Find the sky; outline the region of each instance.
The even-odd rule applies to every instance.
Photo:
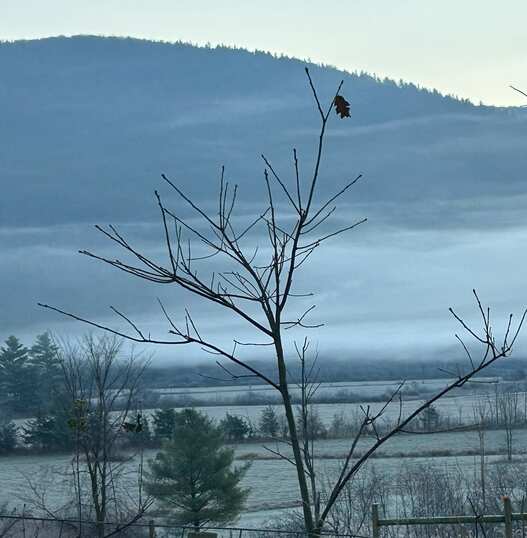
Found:
[[[359,0],[326,2],[305,0],[228,1],[206,0],[0,0],[0,38],[6,40],[61,35],[91,34],[129,36],[158,40],[234,45],[243,48],[264,50],[333,65],[349,71],[363,70],[398,80],[402,79],[485,104],[502,105],[522,105],[524,100],[508,86],[527,87],[527,34],[525,27],[527,4],[524,0],[507,0],[499,2],[487,0],[397,0]]]

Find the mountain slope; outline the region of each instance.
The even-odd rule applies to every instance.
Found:
[[[154,216],[155,207],[150,198],[162,171],[172,175],[193,195],[209,198],[215,191],[219,165],[225,164],[231,180],[240,183],[242,199],[249,200],[260,192],[262,165],[258,155],[264,151],[283,172],[288,170],[292,145],[298,147],[306,170],[311,160],[316,135],[317,119],[301,61],[224,48],[211,49],[127,39],[91,37],[56,38],[0,44],[0,104],[0,178],[9,195],[0,198],[0,225],[21,226],[81,221],[142,220]],[[418,206],[421,202],[487,196],[507,196],[524,192],[523,172],[527,167],[525,116],[518,111],[480,107],[416,87],[311,65],[312,76],[326,100],[342,77],[345,81],[343,94],[352,101],[352,120],[333,119],[323,187],[329,190],[346,178],[362,171],[369,180],[354,198],[366,204],[388,204],[401,201]]]

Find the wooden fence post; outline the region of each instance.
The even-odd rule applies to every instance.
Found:
[[[380,531],[379,522],[378,524],[379,518],[378,505],[379,504],[376,503],[372,504],[372,528],[373,538],[380,538]]]
[[[504,495],[503,500],[504,505],[505,527],[505,538],[513,538],[512,519],[512,507],[510,497]]]
[[[154,520],[150,520],[149,523],[149,538],[155,538],[156,536],[155,525]]]

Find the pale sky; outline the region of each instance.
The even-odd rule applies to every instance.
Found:
[[[525,99],[510,89],[509,84],[527,89],[527,2],[523,0],[351,0],[347,1],[275,0],[258,1],[184,0],[0,0],[0,38],[6,40],[61,35],[89,34],[131,36],[158,40],[235,45],[243,48],[264,50],[333,65],[349,71],[362,70],[396,79],[402,79],[487,104],[504,105],[524,105]]]

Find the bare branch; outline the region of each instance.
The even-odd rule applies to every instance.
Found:
[[[510,84],[510,88],[526,97],[527,97],[527,93],[511,85]]]

